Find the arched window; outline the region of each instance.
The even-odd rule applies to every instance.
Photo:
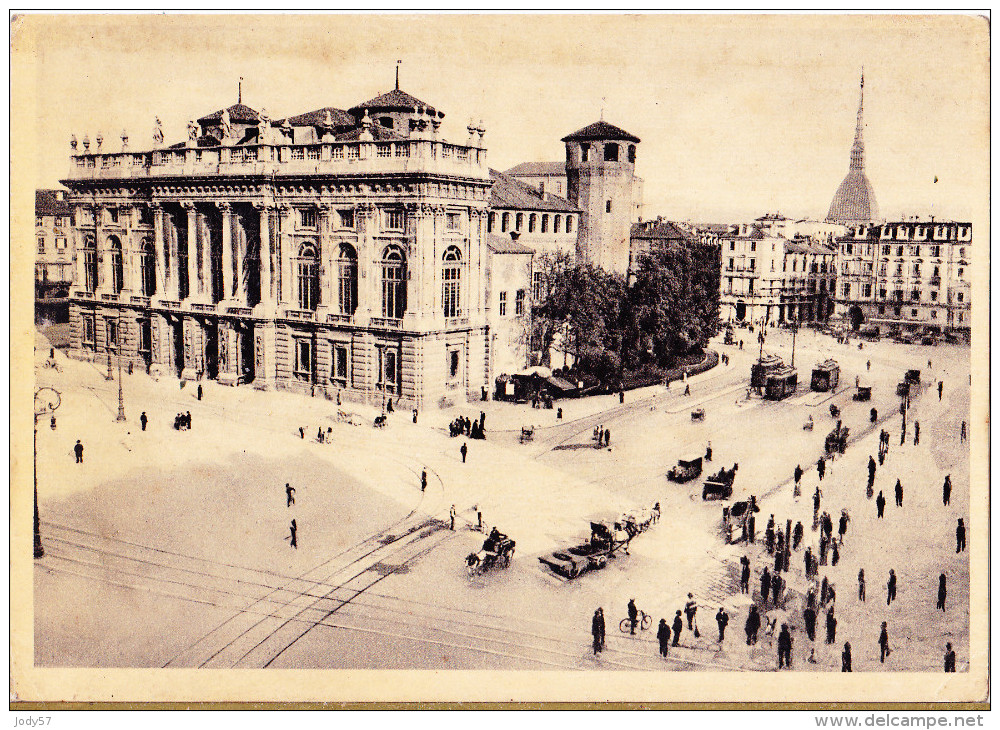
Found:
[[[338,297],[341,314],[353,315],[357,306],[358,274],[357,255],[354,249],[350,244],[342,243],[339,248],[338,261]]]
[[[144,296],[151,296],[156,293],[155,270],[155,255],[152,240],[147,237],[141,241],[139,254],[141,294]]]
[[[523,225],[523,213],[516,213],[516,219],[515,230],[521,231]]]
[[[567,216],[566,221],[566,233],[570,233],[573,231],[574,217],[572,216]]]
[[[559,215],[555,215],[553,221],[553,233],[561,233],[561,223],[562,217]]]
[[[544,233],[548,232],[549,220],[549,214],[543,214],[541,221],[541,232]]]
[[[488,225],[487,232],[490,233],[494,232],[496,214],[494,212],[490,212],[488,218]]]
[[[119,294],[122,291],[124,284],[123,280],[124,276],[124,272],[121,240],[116,236],[110,236],[108,240],[108,246],[110,250],[111,268],[111,277],[112,291]]]
[[[298,260],[298,303],[300,309],[315,311],[319,303],[319,274],[318,255],[315,246],[307,242],[300,249]]]
[[[508,232],[510,225],[510,213],[505,211],[502,215],[502,219],[501,232]]]
[[[89,235],[85,237],[82,248],[83,254],[84,281],[82,283],[86,291],[93,293],[96,289],[98,281],[98,262],[94,236]]]
[[[535,231],[537,223],[537,214],[532,213],[529,217],[529,225],[528,229],[529,233],[533,233]]]
[[[461,290],[462,258],[460,250],[455,246],[449,246],[443,254],[443,270],[442,274],[443,288],[442,297],[444,316],[451,318],[461,316]]]
[[[382,309],[384,318],[402,318],[406,310],[406,259],[402,249],[397,246],[393,245],[386,248],[383,254],[382,265]]]

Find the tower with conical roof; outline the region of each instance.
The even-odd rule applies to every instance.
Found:
[[[861,71],[860,96],[855,136],[851,151],[849,171],[838,188],[832,201],[825,222],[847,224],[869,223],[878,220],[879,216],[874,190],[864,171],[863,110],[864,75]]]
[[[636,149],[640,139],[602,119],[563,138],[566,148],[566,165],[568,198],[581,209],[581,217],[577,241],[577,256],[579,260],[619,273],[627,272],[630,261],[630,230],[636,216],[639,182],[635,176]]]

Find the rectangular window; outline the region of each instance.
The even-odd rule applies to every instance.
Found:
[[[340,225],[342,228],[353,229],[355,228],[355,217],[354,210],[341,210],[339,213]]]
[[[82,339],[84,346],[87,346],[93,349],[96,344],[96,336],[95,317],[92,315],[87,315],[82,317],[83,325],[83,330]]]
[[[346,148],[346,156],[348,160],[355,159],[353,160],[359,159],[359,146],[351,146]]]
[[[295,339],[295,368],[294,372],[296,379],[311,381],[313,362],[313,344],[311,340],[305,339]]]
[[[733,241],[731,241],[729,246],[729,250],[732,251],[736,250],[735,249],[735,242]]]
[[[304,160],[304,149],[300,147],[296,147],[291,149],[291,160]]]
[[[582,162],[588,162],[589,158],[590,145],[585,143],[581,145],[581,158]]]
[[[521,289],[516,292],[515,307],[515,315],[520,316],[525,313],[525,290]]]
[[[756,249],[756,242],[751,242],[750,249],[750,251],[755,251]]]
[[[45,237],[37,237],[37,254],[45,254]]]
[[[321,160],[321,149],[318,147],[311,147],[307,149],[307,158],[311,160]]]
[[[544,300],[546,292],[545,293],[544,285],[543,272],[539,271],[534,271],[532,277],[532,284],[533,300],[538,303],[540,303]]]
[[[844,283],[843,286],[843,296],[845,297],[849,297],[850,295],[850,283]]]
[[[936,301],[937,299],[938,293],[935,289],[930,292],[930,297],[931,301]]]
[[[108,219],[110,223],[118,223],[119,219],[119,213],[117,208],[107,208],[108,215]]]
[[[930,315],[931,319],[936,319],[937,317],[937,310],[931,310]]]
[[[316,228],[316,211],[312,209],[301,209],[299,212],[299,218],[300,226],[304,228]]]
[[[499,316],[506,316],[507,302],[507,291],[501,291],[499,295]]]
[[[918,316],[918,311],[916,308],[912,308],[914,309],[911,309],[911,315],[914,319],[915,318]]]
[[[62,251],[67,249],[67,239],[64,237],[56,238],[55,243],[56,250]]]
[[[890,256],[891,247],[888,245],[883,245],[882,250],[882,255],[886,256]]]
[[[461,231],[461,214],[457,213],[447,213],[447,230],[452,231]]]
[[[348,379],[349,350],[347,345],[334,345],[333,352],[331,378],[342,386],[346,386]]]
[[[606,213],[611,213],[611,210],[612,202],[610,199],[606,201]]]
[[[453,348],[448,350],[448,365],[449,381],[455,381],[461,379],[461,352],[460,348]]]
[[[396,393],[398,386],[398,378],[397,355],[396,351],[387,347],[379,347],[379,369],[378,374],[379,378],[378,387],[386,393]]]
[[[404,213],[400,210],[385,210],[384,215],[385,228],[388,230],[394,230],[401,231],[404,227]]]
[[[963,302],[964,300],[964,293],[959,291],[956,295],[956,297],[958,302]]]
[[[391,149],[390,145],[386,144],[377,145],[377,157],[384,158],[391,157]]]
[[[106,339],[106,345],[108,350],[112,352],[117,352],[118,336],[118,332],[117,321],[112,319],[105,319]]]
[[[864,284],[863,290],[864,292],[864,296],[867,297],[871,297],[872,291],[872,285],[870,284]]]
[[[756,259],[752,258],[749,261],[749,270],[751,271],[755,271],[755,267]]]
[[[853,244],[849,243],[845,245],[845,253],[849,255],[853,254]]]

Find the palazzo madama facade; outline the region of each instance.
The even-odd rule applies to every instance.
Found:
[[[397,89],[346,111],[330,107],[277,121],[240,103],[188,124],[188,140],[166,147],[158,124],[151,150],[132,151],[123,132],[119,151],[110,152],[104,139],[72,141],[71,171],[66,181],[74,210],[76,259],[71,301],[72,355],[101,362],[119,357],[156,375],[294,390],[320,396],[420,408],[477,397],[488,382],[490,357],[484,278],[487,265],[487,212],[491,183],[481,126],[468,125],[468,138],[457,145],[439,138],[442,113]]]

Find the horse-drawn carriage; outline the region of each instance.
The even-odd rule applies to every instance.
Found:
[[[521,433],[519,439],[520,443],[522,444],[533,441],[534,433],[535,429],[533,425],[530,427],[521,427]]]
[[[872,389],[871,386],[862,385],[858,385],[856,392],[853,396],[853,400],[866,402],[871,400]]]
[[[849,433],[849,428],[842,426],[842,422],[838,420],[836,428],[827,435],[825,441],[825,449],[827,454],[838,453],[843,454],[846,450]]]
[[[691,411],[691,420],[694,422],[699,422],[704,421],[705,417],[705,411],[702,407]]]
[[[729,506],[723,507],[723,530],[727,544],[731,543],[736,539],[741,539],[744,530],[748,525],[749,518],[755,513],[760,512],[760,509],[756,502],[756,498],[752,496],[747,500],[735,502]],[[741,538],[733,538],[738,534]]]
[[[540,563],[548,566],[557,575],[571,579],[575,578],[587,571],[600,569],[606,566],[608,561],[622,551],[628,555],[628,545],[632,538],[641,531],[639,524],[633,520],[626,519],[618,521],[611,520],[590,522],[591,536],[587,542],[538,557]]]
[[[702,492],[702,497],[704,501],[713,500],[729,499],[732,495],[733,491],[733,485],[738,467],[738,463],[735,463],[731,469],[720,468],[719,472],[709,477],[704,484]]]
[[[505,534],[501,533],[494,527],[485,541],[480,551],[471,553],[466,557],[466,564],[470,576],[483,573],[493,569],[504,569],[509,566],[514,554],[516,543]]]
[[[667,478],[678,483],[683,483],[699,477],[702,473],[703,469],[703,456],[689,456],[684,458],[678,459],[677,465],[670,469],[667,474]]]

